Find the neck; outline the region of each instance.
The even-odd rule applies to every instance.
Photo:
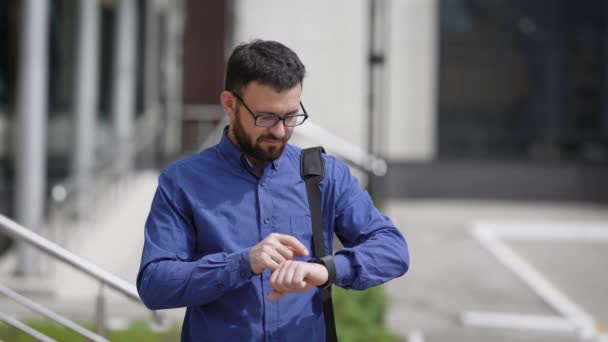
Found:
[[[244,154],[247,160],[253,167],[256,171],[256,172],[260,177],[263,175],[264,171],[264,162],[258,160],[246,154]]]

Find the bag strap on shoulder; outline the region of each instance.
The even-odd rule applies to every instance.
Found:
[[[303,149],[301,155],[300,168],[301,178],[305,181],[308,200],[310,209],[313,234],[313,240],[314,256],[319,259],[327,255],[324,246],[321,204],[321,194],[319,188],[319,184],[323,178],[325,173],[324,162],[322,154],[326,152],[321,146]],[[321,298],[323,306],[326,332],[326,342],[337,342],[337,337],[331,292],[331,284],[327,287],[320,289]],[[328,254],[331,255],[331,249]]]
[[[319,177],[319,182],[324,176],[324,161],[322,155],[326,151],[320,146],[316,147],[313,147],[302,150],[301,157],[300,169],[301,177],[304,180],[311,177]]]
[[[320,183],[324,176],[324,163],[322,155],[324,149],[319,146],[302,150],[300,168],[301,177],[305,181],[311,216],[313,235],[313,241],[314,257],[319,258],[325,256],[322,221],[321,210],[321,196],[318,184]]]

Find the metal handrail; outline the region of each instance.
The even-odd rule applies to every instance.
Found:
[[[378,156],[367,152],[359,146],[339,137],[333,133],[309,121],[303,125],[294,130],[294,133],[308,140],[321,143],[325,147],[341,159],[367,172],[372,173],[377,176],[384,176],[387,171],[387,162]]]
[[[134,285],[124,280],[89,261],[69,251],[55,243],[44,238],[5,216],[0,213],[0,230],[12,236],[17,239],[24,241],[43,252],[69,265],[94,278],[124,295],[130,299],[143,304]]]
[[[13,327],[23,332],[39,341],[44,342],[58,342],[37,330],[6,314],[0,311],[0,320]]]
[[[34,302],[12,290],[0,284],[0,293],[12,299],[18,303],[50,319],[70,329],[92,341],[99,342],[109,342],[106,338],[94,333],[87,329],[79,325],[73,321],[50,310],[45,307]]]
[[[222,136],[225,126],[229,124],[229,120],[226,116],[222,116],[215,126],[209,133],[206,138],[201,145],[201,150],[210,147],[219,142]]]
[[[89,261],[67,250],[55,243],[44,238],[5,216],[0,213],[0,231],[14,237],[27,243],[39,250],[99,281],[100,285],[99,293],[96,299],[96,317],[97,333],[102,336],[105,334],[105,299],[103,294],[103,290],[106,285],[134,301],[143,305],[143,302],[139,296],[135,286]],[[162,324],[163,318],[158,312],[152,311],[153,319],[156,324]],[[63,322],[55,321],[61,324]],[[14,298],[14,296],[8,296]]]

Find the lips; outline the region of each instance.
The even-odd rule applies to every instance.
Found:
[[[263,140],[263,142],[271,145],[280,145],[284,142],[281,140]]]
[[[258,139],[262,142],[272,144],[280,144],[284,142],[284,139],[279,138],[269,135],[261,137]]]

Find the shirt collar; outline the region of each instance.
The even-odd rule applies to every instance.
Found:
[[[227,159],[229,163],[244,170],[248,167],[249,163],[245,156],[241,151],[228,137],[228,132],[229,126],[227,125],[224,129],[221,139],[219,143],[219,149],[222,155]],[[278,159],[271,162],[271,167],[276,170],[279,166],[280,162],[283,157],[284,152]]]

